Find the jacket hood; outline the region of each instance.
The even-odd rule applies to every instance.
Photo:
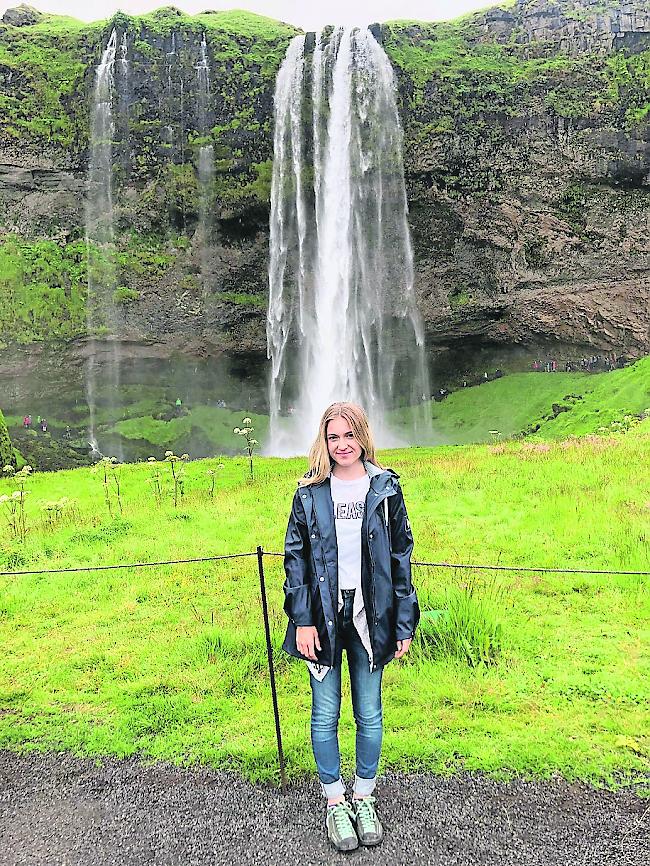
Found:
[[[399,476],[395,471],[389,468],[381,469],[370,461],[364,461],[364,466],[369,476],[371,487],[378,488],[390,482],[395,487]]]

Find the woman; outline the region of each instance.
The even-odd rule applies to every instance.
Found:
[[[351,851],[360,843],[374,846],[382,841],[383,830],[375,808],[374,791],[382,737],[381,687],[383,668],[392,658],[400,658],[408,651],[419,619],[419,607],[411,579],[410,560],[413,540],[397,473],[378,465],[366,413],[354,403],[338,402],[326,409],[309,456],[309,470],[295,493],[285,541],[285,610],[289,618],[284,650],[307,661],[312,692],[311,740],[321,785],[327,800],[326,825],[329,839],[338,850]],[[343,649],[347,654],[356,729],[356,772],[352,804],[346,803],[337,734],[341,697],[341,669]]]

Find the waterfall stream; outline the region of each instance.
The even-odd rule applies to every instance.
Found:
[[[281,455],[304,453],[311,443],[322,411],[334,400],[350,399],[365,406],[382,446],[423,438],[429,433],[423,396],[429,397],[422,323],[416,306],[412,249],[408,225],[402,154],[402,140],[392,67],[384,52],[369,30],[339,28],[329,36],[317,33],[313,49],[308,51],[304,35],[293,38],[276,81],[274,151],[271,206],[269,279],[268,354],[271,361],[270,390],[270,453]],[[390,412],[398,409],[409,416],[399,432]]]
[[[115,257],[114,173],[113,150],[116,128],[114,113],[114,102],[127,113],[119,125],[123,126],[121,152],[128,160],[128,101],[123,97],[128,90],[128,44],[125,32],[118,46],[117,30],[113,29],[96,70],[90,121],[90,150],[85,211],[88,289],[86,307],[86,319],[89,338],[85,373],[86,395],[89,412],[88,439],[94,452],[101,453],[98,441],[99,407],[106,411],[106,420],[115,421],[118,416],[120,375],[119,314],[115,295],[117,288],[117,273]],[[121,166],[127,168],[124,157]]]
[[[215,174],[213,145],[205,143],[210,133],[209,111],[210,107],[210,71],[206,37],[203,33],[200,48],[200,59],[196,67],[197,79],[197,128],[201,142],[199,146],[197,164],[197,173],[199,188],[199,214],[198,231],[201,263],[202,293],[205,302],[209,291],[210,261],[213,242],[212,236],[214,227],[211,205]]]

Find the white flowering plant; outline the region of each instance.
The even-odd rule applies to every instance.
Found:
[[[102,481],[105,500],[110,518],[114,518],[114,506],[122,514],[123,510],[121,498],[120,475],[121,465],[116,457],[102,457],[95,465],[92,471],[100,474]]]
[[[27,531],[27,524],[25,508],[25,499],[29,491],[25,490],[25,484],[32,472],[32,467],[26,464],[17,473],[11,465],[3,466],[3,474],[12,477],[18,488],[9,495],[0,495],[0,504],[4,509],[8,525],[13,536],[21,542],[25,542]]]
[[[254,429],[251,418],[245,417],[242,421],[242,427],[235,427],[233,430],[234,434],[244,438],[245,440],[245,448],[249,461],[250,475],[251,481],[254,481],[253,455],[255,450],[259,444],[257,439],[253,438]]]

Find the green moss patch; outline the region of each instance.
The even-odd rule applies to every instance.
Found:
[[[25,343],[54,338],[71,338],[84,333],[86,326],[85,304],[87,289],[87,253],[85,241],[78,240],[64,245],[48,240],[26,240],[14,235],[6,235],[0,239],[0,338],[6,342]]]

